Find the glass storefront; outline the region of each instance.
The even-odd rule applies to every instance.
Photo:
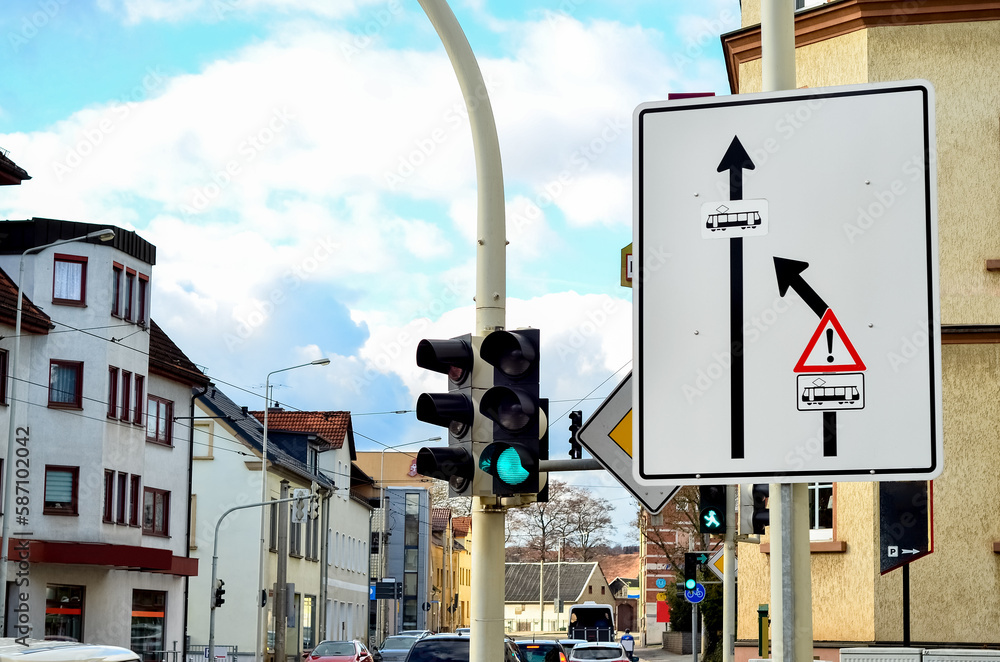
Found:
[[[130,648],[140,656],[144,662],[152,662],[159,659],[157,652],[164,651],[165,611],[166,592],[159,591],[134,589],[132,601],[131,642]]]
[[[80,586],[58,585],[46,585],[45,631],[45,638],[69,641],[83,641],[83,621],[84,587]]]

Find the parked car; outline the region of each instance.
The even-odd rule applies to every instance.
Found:
[[[524,662],[567,662],[567,654],[564,648],[558,641],[552,640],[535,640],[533,641],[518,641],[517,644]]]
[[[421,638],[435,633],[430,630],[404,630],[397,633],[400,635],[407,635],[416,636]]]
[[[0,642],[0,659],[11,661],[50,662],[141,662],[138,654],[128,649],[112,646],[85,644],[71,642],[57,641],[27,640],[31,642],[26,646],[11,638],[2,638]]]
[[[583,639],[571,639],[562,639],[558,640],[568,655],[572,648],[579,644],[583,643],[587,643],[587,641]]]
[[[454,634],[436,634],[421,639],[414,643],[407,657],[405,662],[469,662],[471,636]],[[504,638],[504,662],[523,662],[516,644],[508,638]]]
[[[409,635],[394,635],[388,637],[383,641],[382,645],[373,651],[374,662],[404,662],[410,649],[420,637]]]
[[[569,662],[631,662],[631,658],[620,644],[616,642],[587,642],[574,646],[569,655]]]
[[[352,641],[324,641],[315,646],[312,650],[303,656],[307,662],[374,662],[372,655],[361,642],[354,640]]]

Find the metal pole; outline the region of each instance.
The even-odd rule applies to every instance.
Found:
[[[476,335],[484,336],[493,331],[504,328],[506,292],[505,252],[506,248],[504,194],[501,158],[493,112],[483,78],[474,54],[463,31],[445,0],[418,0],[438,34],[450,59],[465,99],[471,125],[477,175],[477,266],[476,289]],[[472,523],[475,555],[472,567],[472,622],[470,648],[470,659],[476,662],[501,662],[503,658],[504,558],[504,511],[495,497],[474,497]]]
[[[539,585],[539,632],[544,632],[544,598],[543,589],[544,581],[543,583],[544,569],[544,549],[542,552],[542,557],[540,560]]]
[[[380,512],[378,578],[380,582],[385,576],[386,517],[385,494],[384,457],[386,447],[381,452],[380,473],[379,477],[380,485],[380,492],[379,511]],[[386,615],[385,614],[386,606],[384,600],[381,605],[377,603],[376,612],[377,645],[381,646],[385,638]]]
[[[772,621],[780,630],[779,636],[774,637],[774,659],[778,662],[812,659],[812,636],[811,591],[808,511],[808,486],[804,484],[771,485],[770,494],[776,497],[777,511],[771,510],[771,607]],[[794,21],[794,4],[789,0],[763,0],[761,8],[762,91],[773,91],[796,88]]]
[[[215,582],[217,578],[217,570],[219,529],[222,522],[230,513],[238,510],[256,507],[262,507],[266,505],[271,505],[267,502],[262,502],[233,507],[229,509],[222,514],[217,522],[214,535],[212,565],[212,573],[210,585],[210,618],[209,643],[210,659],[214,661],[215,623],[215,613],[214,598]],[[291,501],[295,499],[290,498],[283,501]],[[280,503],[279,500],[273,503]]]
[[[287,596],[286,592],[288,545],[288,507],[280,507],[278,513],[277,565],[274,614],[275,614],[275,662],[286,662]],[[284,500],[288,496],[289,481],[283,479],[280,484],[280,499]]]
[[[14,343],[9,358],[9,421],[5,462],[3,466],[3,499],[4,513],[0,537],[0,636],[10,636],[6,629],[8,561],[11,522],[14,518],[14,504],[12,500],[12,485],[15,479],[15,446],[17,435],[16,416],[19,404],[17,371],[19,360],[20,342],[22,327],[22,315],[24,268],[24,257],[30,254],[37,254],[50,247],[96,238],[109,242],[115,235],[113,230],[106,228],[82,236],[57,241],[24,250],[20,257],[18,275]],[[26,526],[28,522],[26,518],[20,523]]]
[[[262,651],[266,651],[266,641],[261,640],[267,637],[264,627],[264,615],[266,611],[264,596],[266,578],[265,571],[268,549],[266,545],[267,515],[267,510],[263,509],[261,513],[260,526],[260,541],[259,564],[257,633],[255,647],[255,662],[262,662]],[[272,375],[312,365],[327,365],[331,362],[327,357],[306,363],[272,371],[267,374],[265,384],[265,402],[263,426],[261,470],[261,502],[268,502],[267,483],[268,431],[268,415],[270,407],[270,387],[269,380]]]
[[[735,650],[736,603],[735,598],[736,579],[735,556],[736,512],[735,497],[736,487],[731,485],[726,487],[727,513],[723,561],[723,662],[733,662]]]
[[[696,603],[691,603],[691,610],[692,632],[691,636],[692,658],[692,662],[698,662],[698,651],[699,647],[698,632],[698,612]]]

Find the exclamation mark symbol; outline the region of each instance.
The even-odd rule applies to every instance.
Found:
[[[832,354],[832,350],[834,331],[831,327],[826,330],[826,337],[828,349],[828,355],[827,359],[828,363],[834,363],[834,357]]]

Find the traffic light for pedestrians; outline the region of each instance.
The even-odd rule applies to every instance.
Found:
[[[726,495],[727,491],[725,485],[703,485],[698,488],[700,492],[699,505],[699,533],[725,533],[726,526],[727,504]]]
[[[311,494],[310,489],[298,488],[293,490],[292,495],[294,499],[292,503],[291,523],[303,523],[307,521]]]
[[[494,368],[492,386],[483,394],[478,410],[493,422],[493,443],[486,447],[479,458],[479,469],[493,476],[493,493],[498,496],[536,494],[540,491],[539,461],[542,457],[542,438],[547,427],[539,396],[539,333],[537,329],[509,330],[495,331],[484,338],[479,356]]]
[[[475,365],[474,343],[470,333],[447,340],[421,340],[417,345],[416,360],[418,367],[448,375],[448,393],[420,394],[416,406],[417,420],[448,428],[449,447],[419,449],[417,457],[417,472],[422,475],[448,481],[450,496],[471,496],[475,469],[472,434],[475,421],[475,411],[473,395],[473,373]]]
[[[213,595],[213,602],[212,607],[215,608],[221,607],[225,601],[224,596],[225,592],[224,585],[224,581],[220,579],[216,579]]]

